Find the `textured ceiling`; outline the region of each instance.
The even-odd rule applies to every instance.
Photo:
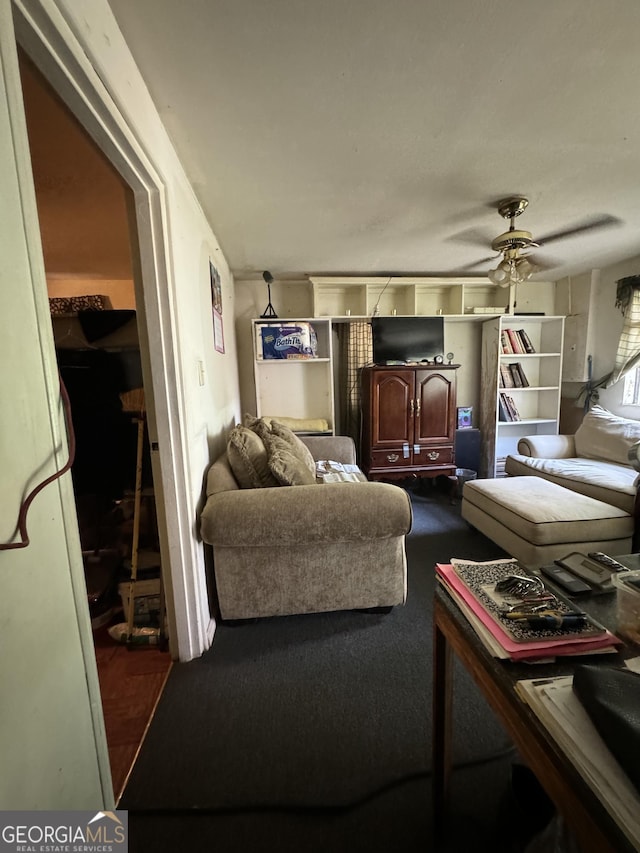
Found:
[[[135,0],[109,0],[114,13],[231,266],[237,274],[268,269],[275,275],[306,273],[411,272],[451,274],[491,254],[490,241],[507,226],[494,209],[497,199],[516,194],[527,195],[531,204],[517,225],[540,237],[606,215],[619,219],[619,225],[553,243],[536,255],[553,265],[552,278],[640,254],[640,109],[638,105],[640,5],[632,0],[543,0],[534,4],[509,0],[323,0]],[[477,275],[492,264],[464,270]]]
[[[490,241],[507,227],[496,211],[497,200],[516,194],[527,195],[531,205],[516,225],[540,237],[606,216],[614,218],[616,225],[553,242],[535,253],[551,267],[542,277],[556,278],[640,254],[640,109],[638,105],[640,5],[632,0],[541,0],[537,4],[506,0],[399,0],[267,0],[108,0],[232,270],[239,276],[269,270],[277,277],[333,273],[479,274],[493,264],[472,265],[491,256]]]

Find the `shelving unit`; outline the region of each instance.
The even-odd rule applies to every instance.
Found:
[[[254,371],[256,395],[256,412],[259,417],[284,417],[302,419],[322,419],[327,421],[330,434],[335,432],[335,414],[333,380],[333,362],[331,321],[326,318],[288,318],[284,319],[252,319],[252,334],[254,354]],[[299,322],[312,323],[317,339],[317,357],[301,359],[263,359],[259,341],[260,326],[271,326],[283,323],[294,324]]]
[[[503,315],[486,321],[483,325],[482,360],[481,427],[484,438],[481,471],[481,477],[503,476],[505,456],[517,452],[518,439],[527,435],[552,435],[558,433],[560,409],[564,316]],[[506,329],[525,330],[534,348],[534,353],[502,353],[500,344],[502,333]],[[527,387],[500,387],[500,365],[520,362],[529,383]],[[499,398],[511,396],[521,419],[512,421],[499,420]]]
[[[486,277],[471,277],[460,279],[437,277],[404,277],[373,276],[369,277],[310,277],[313,290],[313,312],[316,317],[370,317],[374,312],[381,315],[412,315],[427,316],[442,315],[484,320],[488,314],[497,314],[512,311],[515,294],[515,288],[504,289],[491,284]]]

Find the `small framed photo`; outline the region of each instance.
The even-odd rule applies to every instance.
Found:
[[[212,301],[214,340],[214,345],[217,352],[225,353],[222,311],[222,293],[220,275],[210,260],[209,264]]]
[[[472,428],[472,421],[473,407],[457,407],[457,428],[460,429]]]

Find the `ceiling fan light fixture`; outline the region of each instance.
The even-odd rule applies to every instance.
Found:
[[[495,270],[490,270],[488,274],[489,280],[494,284],[503,287],[521,283],[527,280],[536,270],[526,257],[518,257],[517,250],[512,249],[505,252],[504,258],[500,263]]]
[[[492,283],[501,286],[506,286],[510,283],[509,278],[510,280],[509,272],[503,268],[504,261],[495,270],[491,270],[487,273],[489,278]]]
[[[536,273],[536,268],[526,257],[522,257],[516,261],[518,273],[522,278],[522,280],[527,280],[535,271]]]

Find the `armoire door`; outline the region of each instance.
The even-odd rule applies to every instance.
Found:
[[[416,370],[415,390],[416,408],[414,444],[426,446],[449,444],[453,442],[455,426],[456,386],[456,369],[438,371],[426,370]]]
[[[371,448],[396,448],[413,442],[414,414],[414,372],[410,370],[374,370],[371,379],[371,431]]]

